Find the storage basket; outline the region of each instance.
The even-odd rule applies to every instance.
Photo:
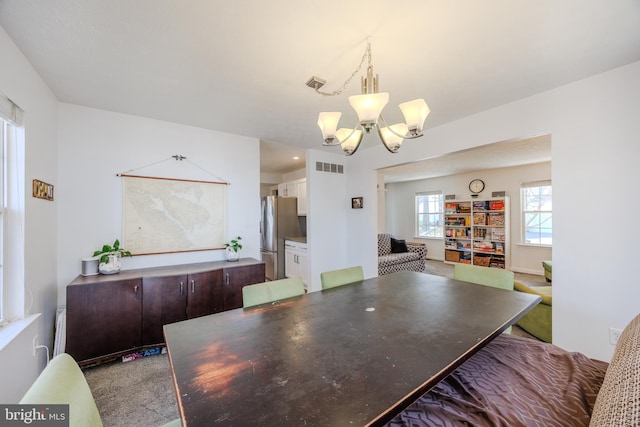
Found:
[[[460,260],[460,252],[452,250],[445,250],[445,260],[448,261],[455,262],[459,262]]]
[[[474,255],[473,260],[474,265],[488,267],[490,263],[491,257],[485,256],[475,256]]]

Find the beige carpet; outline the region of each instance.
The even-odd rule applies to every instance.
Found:
[[[123,363],[115,362],[83,370],[94,397],[105,427],[160,426],[179,417],[167,354],[147,357]],[[425,273],[449,277],[453,276],[453,266],[439,261],[427,260]],[[540,276],[516,273],[516,279],[530,285],[545,285],[544,277]],[[524,336],[535,339],[516,325],[511,332],[515,335]]]
[[[95,367],[85,369],[84,374],[91,389],[105,427],[160,426],[179,417],[167,354],[151,356],[127,362],[114,362]]]

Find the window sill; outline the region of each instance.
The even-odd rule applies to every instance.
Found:
[[[541,244],[522,243],[517,243],[516,246],[528,247],[547,248],[551,249],[553,245]]]
[[[4,349],[8,345],[26,329],[42,314],[34,314],[25,318],[8,322],[0,327],[0,351]]]

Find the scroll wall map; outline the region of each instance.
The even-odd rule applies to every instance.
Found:
[[[123,246],[136,255],[208,250],[224,248],[226,224],[226,199],[227,183],[185,180],[168,178],[143,177],[131,175],[120,175],[123,180]]]

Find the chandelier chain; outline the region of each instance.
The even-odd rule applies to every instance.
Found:
[[[362,57],[359,65],[351,75],[343,84],[340,88],[331,92],[326,92],[322,91],[317,88],[314,90],[319,94],[325,96],[335,96],[341,94],[345,90],[347,85],[350,83],[354,76],[359,73],[366,59],[368,59],[368,67],[372,67],[371,46],[370,42],[368,42],[367,47]]]

